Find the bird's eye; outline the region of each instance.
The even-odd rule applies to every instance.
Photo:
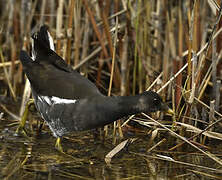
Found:
[[[155,98],[153,101],[154,106],[155,105],[159,105],[160,103],[160,101],[159,100]]]

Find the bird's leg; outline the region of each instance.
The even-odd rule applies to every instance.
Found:
[[[40,121],[40,124],[38,129],[37,132],[38,136],[41,132],[44,124],[44,121]]]
[[[61,144],[61,139],[59,136],[56,141],[55,148],[61,153],[65,156],[70,158],[76,161],[81,161],[81,162],[85,160],[79,158],[73,157],[73,156],[68,154],[64,152],[62,147]]]
[[[17,129],[16,130],[16,134],[19,134],[21,132],[27,137],[28,137],[27,135],[27,131],[25,129],[25,124],[28,117],[29,112],[29,108],[33,103],[34,105],[34,100],[32,99],[30,99],[27,103],[23,114],[21,118],[21,120]]]
[[[63,149],[61,145],[61,138],[59,136],[56,141],[55,148],[62,153],[64,153]]]

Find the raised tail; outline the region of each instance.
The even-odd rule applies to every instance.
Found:
[[[52,49],[53,51],[55,50],[53,40],[49,32],[48,31],[48,27],[45,25],[43,25],[38,32],[32,35],[33,42],[32,51],[32,56],[34,60],[37,59],[38,56],[41,56],[42,53],[49,53]]]
[[[54,46],[52,37],[51,36],[48,31],[48,27],[46,25],[42,25],[44,26],[41,26],[39,31],[32,35],[33,40],[32,55],[32,59],[37,62],[42,63],[48,63],[53,65],[60,69],[65,71],[68,72],[72,72],[72,68],[68,66],[66,62],[58,55],[56,53],[54,50]]]

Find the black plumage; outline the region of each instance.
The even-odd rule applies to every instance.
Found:
[[[42,26],[39,32],[32,36],[34,41],[33,56],[36,59],[32,59],[25,51],[21,51],[20,58],[26,75],[30,82],[35,103],[36,106],[42,117],[47,123],[55,136],[60,137],[70,132],[92,129],[106,125],[117,120],[122,117],[142,112],[168,111],[169,109],[158,94],[152,91],[148,91],[135,96],[127,96],[109,97],[102,95],[94,84],[86,78],[82,76],[76,71],[66,64],[67,63],[50,48],[49,34],[47,30],[46,26]]]

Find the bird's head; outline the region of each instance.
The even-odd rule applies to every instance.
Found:
[[[143,107],[144,107],[144,112],[153,112],[160,111],[167,112],[169,114],[173,114],[173,112],[162,99],[156,92],[152,91],[145,91],[144,93],[140,94],[141,96],[139,100],[140,106]]]

